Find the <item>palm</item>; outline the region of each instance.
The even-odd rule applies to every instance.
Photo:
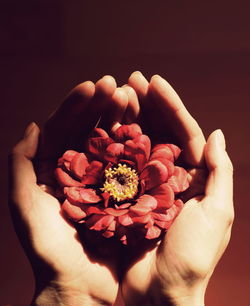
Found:
[[[127,96],[117,89],[114,79],[106,76],[94,85],[92,82],[86,82],[75,88],[62,105],[47,122],[43,131],[39,148],[37,154],[38,132],[37,127],[27,143],[25,138],[14,148],[13,179],[13,217],[17,232],[33,267],[38,282],[51,281],[55,282],[78,294],[83,293],[112,304],[116,297],[118,289],[118,281],[116,275],[116,264],[114,258],[100,255],[99,257],[92,253],[90,243],[86,238],[87,232],[79,230],[61,214],[60,202],[53,195],[55,191],[54,172],[57,160],[66,149],[76,149],[83,144],[84,139],[90,132],[102,116],[103,123],[110,127],[115,122],[117,114],[126,102]],[[110,117],[106,119],[103,113],[111,103]],[[36,153],[36,174],[31,162]],[[114,108],[113,102],[117,102]]]
[[[60,211],[60,204],[57,199],[41,190],[37,187],[34,191],[34,199],[35,205],[29,212],[30,223],[32,236],[32,241],[34,241],[34,252],[40,255],[41,260],[45,263],[53,267],[55,271],[60,277],[60,281],[73,283],[80,280],[82,284],[87,284],[90,286],[93,293],[101,286],[107,289],[107,293],[103,292],[104,296],[108,294],[108,292],[117,292],[117,282],[113,274],[112,268],[97,263],[90,259],[84,248],[84,244],[79,239],[75,227],[63,218]],[[105,286],[108,282],[109,286]]]

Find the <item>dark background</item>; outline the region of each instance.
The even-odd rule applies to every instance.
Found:
[[[31,269],[13,231],[7,205],[7,154],[10,149],[21,136],[26,125],[31,121],[41,124],[72,87],[83,81],[90,79],[94,81],[106,74],[112,74],[117,80],[119,85],[124,84],[131,71],[140,70],[149,78],[156,73],[164,77],[173,85],[204,130],[206,136],[216,128],[222,128],[227,139],[227,146],[235,168],[235,198],[236,218],[233,230],[231,243],[211,279],[206,296],[206,305],[221,306],[249,306],[250,294],[249,266],[250,236],[249,219],[250,215],[249,196],[250,146],[249,142],[250,90],[250,34],[249,1],[161,1],[112,0],[102,1],[91,0],[83,1],[44,0],[28,1],[0,0],[0,86],[1,102],[0,121],[1,141],[0,170],[1,205],[0,220],[0,261],[1,265],[0,282],[0,305],[28,305],[33,292],[33,281]]]

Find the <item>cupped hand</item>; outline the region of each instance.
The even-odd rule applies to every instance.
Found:
[[[141,302],[145,305],[203,305],[206,286],[215,267],[222,255],[229,241],[233,219],[232,180],[232,164],[225,150],[225,141],[222,132],[218,130],[212,133],[206,142],[203,134],[198,124],[189,113],[172,87],[160,76],[154,76],[149,83],[140,72],[134,72],[129,79],[130,105],[137,105],[139,97],[141,113],[138,119],[151,134],[151,138],[157,136],[158,139],[170,141],[179,145],[182,149],[182,162],[189,168],[190,178],[190,192],[186,194],[186,202],[183,209],[167,232],[164,239],[154,247],[129,264],[122,283],[122,290],[125,302],[129,305],[137,305]],[[127,256],[133,259],[133,250]]]
[[[39,305],[54,305],[58,304],[73,305],[95,305],[102,302],[109,305],[115,302],[118,289],[118,282],[116,272],[116,263],[114,257],[104,258],[103,260],[97,259],[89,254],[87,242],[80,239],[76,229],[71,222],[65,219],[60,210],[60,204],[55,195],[54,171],[58,157],[67,149],[76,149],[81,146],[83,140],[100,120],[104,126],[109,127],[113,125],[127,106],[127,96],[122,88],[116,88],[115,80],[111,76],[106,76],[94,84],[88,81],[79,85],[72,91],[64,102],[49,119],[41,133],[37,125],[33,123],[29,125],[22,140],[16,145],[10,157],[10,206],[16,231],[33,268],[36,281],[36,290],[33,303]],[[34,163],[36,167],[34,171]]]

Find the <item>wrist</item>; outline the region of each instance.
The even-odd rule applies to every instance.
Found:
[[[42,287],[40,286],[36,286],[34,295],[33,299],[31,303],[32,306],[49,305],[80,305],[82,304],[82,300],[86,299],[86,295],[84,294],[71,289],[67,289],[60,286],[57,283],[51,282],[50,283]]]
[[[205,292],[206,286],[201,285],[196,287],[190,288],[184,288],[186,289],[180,288],[176,288],[173,290],[169,290],[167,294],[164,295],[169,299],[170,303],[171,306],[204,306],[205,304]]]
[[[34,295],[30,306],[58,305],[64,306],[73,305],[71,306],[87,305],[99,305],[102,303],[98,299],[92,296],[88,293],[87,289],[83,285],[80,289],[76,286],[72,285],[67,285],[60,283],[56,281],[51,281],[47,284],[42,286],[36,286]]]

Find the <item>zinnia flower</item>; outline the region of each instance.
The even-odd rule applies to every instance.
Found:
[[[154,239],[169,228],[183,206],[183,202],[176,196],[188,188],[187,171],[173,164],[178,157],[181,151],[175,144],[157,144],[151,149],[151,142],[148,136],[144,135],[138,124],[120,126],[111,137],[102,129],[96,127],[88,139],[85,153],[81,153],[71,150],[66,151],[58,161],[58,166],[56,170],[56,176],[61,189],[64,195],[62,210],[67,217],[76,222],[85,224],[89,229],[101,232],[103,236],[107,238],[115,236],[119,238],[123,244],[127,244],[130,238],[138,235],[147,239]]]

